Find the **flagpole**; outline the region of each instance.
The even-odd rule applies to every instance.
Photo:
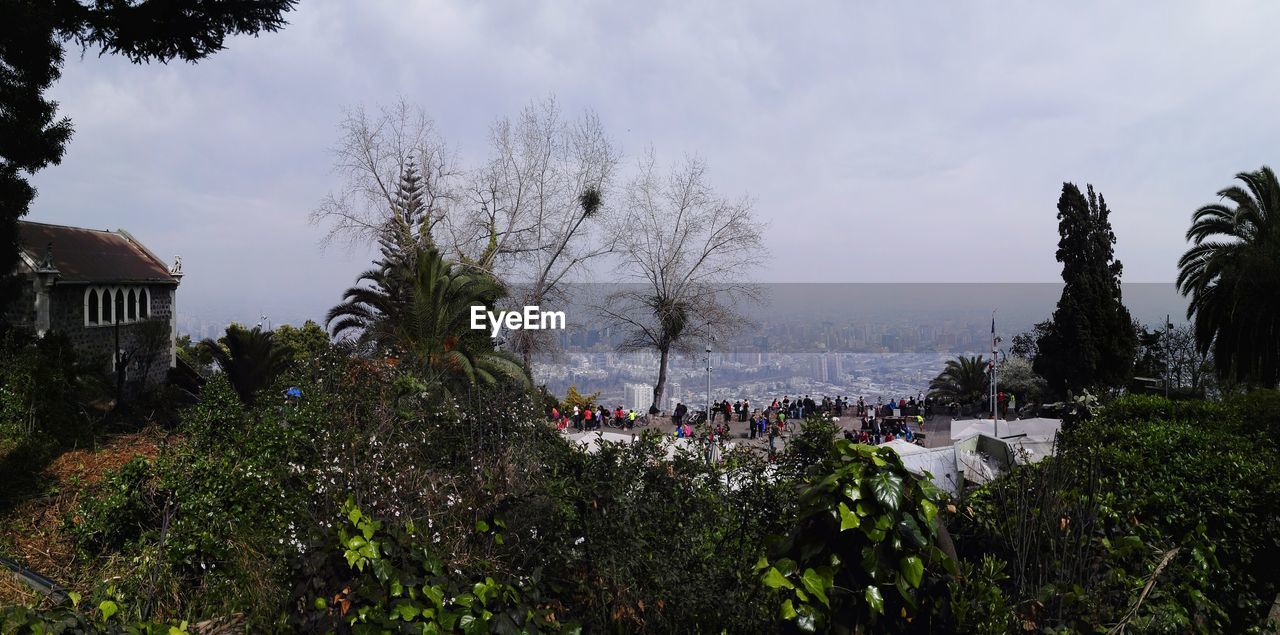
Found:
[[[997,341],[995,331],[995,318],[996,310],[993,310],[992,317],[991,339],[992,351],[990,366],[991,373],[990,402],[992,412],[993,428],[994,437],[999,438],[998,429],[998,399],[997,380]]]

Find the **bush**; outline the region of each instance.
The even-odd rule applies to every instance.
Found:
[[[485,574],[471,576],[459,569],[449,569],[414,523],[388,523],[366,516],[350,498],[342,508],[342,522],[336,532],[336,542],[307,560],[301,578],[294,628],[305,631],[405,632],[522,633],[558,632],[565,627],[550,607],[541,601],[536,578],[521,578],[500,582]],[[475,531],[501,543],[504,523],[477,522]]]
[[[40,339],[19,330],[9,330],[0,335],[0,440],[23,442],[36,437],[45,437],[61,444],[91,438],[93,427],[79,406],[94,395],[96,374],[81,362],[69,340],[55,332]]]
[[[810,632],[929,632],[945,626],[933,623],[943,612],[948,574],[956,574],[956,563],[937,546],[939,520],[938,493],[931,483],[907,471],[896,451],[836,440],[837,461],[831,470],[816,476],[801,496],[798,520],[793,530],[773,546],[768,559],[762,558],[756,566],[763,584],[780,593],[780,616],[798,630]]]
[[[1241,412],[1266,412],[1267,396],[1255,397],[1259,402],[1171,402],[1158,397],[1136,396],[1115,399],[1096,417],[1061,435],[1054,458],[1019,468],[978,490],[967,501],[973,517],[958,524],[963,552],[971,555],[992,551],[1011,562],[1015,576],[1011,589],[1024,608],[1022,618],[1043,628],[1090,629],[1098,625],[1123,623],[1144,629],[1189,632],[1243,631],[1261,624],[1280,585],[1280,536],[1273,530],[1280,518],[1272,503],[1280,493],[1280,458],[1274,445],[1254,435],[1256,427],[1243,420]]]

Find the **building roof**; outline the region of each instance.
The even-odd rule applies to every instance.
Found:
[[[38,267],[43,264],[51,245],[53,268],[59,272],[58,281],[64,283],[165,283],[176,284],[178,280],[163,262],[124,230],[110,231],[89,229],[24,221],[19,221],[20,248],[28,263],[34,263]]]

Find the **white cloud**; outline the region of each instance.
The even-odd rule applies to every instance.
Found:
[[[54,94],[77,127],[63,165],[40,173],[33,219],[101,227],[128,227],[162,254],[183,253],[189,274],[184,284],[184,305],[241,313],[319,315],[364,266],[364,254],[322,253],[305,216],[331,187],[331,148],[343,107],[386,104],[401,96],[422,105],[466,158],[481,156],[488,123],[550,93],[570,111],[593,107],[631,157],[651,142],[664,158],[695,152],[706,159],[721,194],[751,194],[769,225],[774,256],[760,277],[776,281],[1024,281],[1057,278],[1055,204],[1062,181],[1093,182],[1108,198],[1128,281],[1171,280],[1190,213],[1239,171],[1277,162],[1279,92],[1272,80],[1280,46],[1271,33],[1280,5],[1251,3],[1038,4],[658,3],[307,2],[301,3],[283,32],[229,41],[229,49],[197,65],[137,66],[91,53],[70,59]]]

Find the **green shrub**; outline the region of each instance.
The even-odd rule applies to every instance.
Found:
[[[939,494],[931,483],[907,471],[898,454],[890,449],[854,444],[842,439],[834,443],[838,459],[831,471],[815,476],[800,498],[798,520],[790,534],[779,540],[757,566],[762,584],[779,591],[779,616],[803,632],[929,632],[944,603],[948,575],[957,573],[956,563],[937,547]]]
[[[350,498],[341,509],[342,520],[336,532],[336,542],[323,553],[328,556],[311,560],[312,569],[303,573],[302,594],[298,599],[299,612],[293,627],[310,632],[330,631],[348,628],[355,632],[488,633],[554,633],[567,628],[541,599],[536,579],[526,578],[500,582],[487,575],[471,576],[460,570],[449,569],[414,523],[388,523],[366,516]],[[501,542],[505,523],[478,521],[474,531]]]
[[[1031,466],[1019,467],[973,493],[966,501],[974,516],[957,524],[962,554],[994,552],[1011,562],[1014,580],[1008,585],[1023,609],[1022,618],[1042,628],[1087,629],[1123,621],[1131,627],[1156,632],[1202,632],[1243,631],[1260,625],[1280,585],[1280,536],[1274,531],[1280,516],[1272,503],[1280,493],[1280,453],[1242,413],[1266,420],[1271,397],[1264,395],[1220,404],[1142,396],[1123,397],[1108,404],[1098,416],[1059,436],[1056,456]],[[1154,576],[1150,591],[1141,593]]]
[[[950,604],[956,632],[977,635],[1000,635],[1019,632],[1015,612],[1001,586],[1009,579],[1005,571],[1007,563],[989,554],[984,554],[979,562],[964,561],[960,563],[961,576],[950,583]]]

